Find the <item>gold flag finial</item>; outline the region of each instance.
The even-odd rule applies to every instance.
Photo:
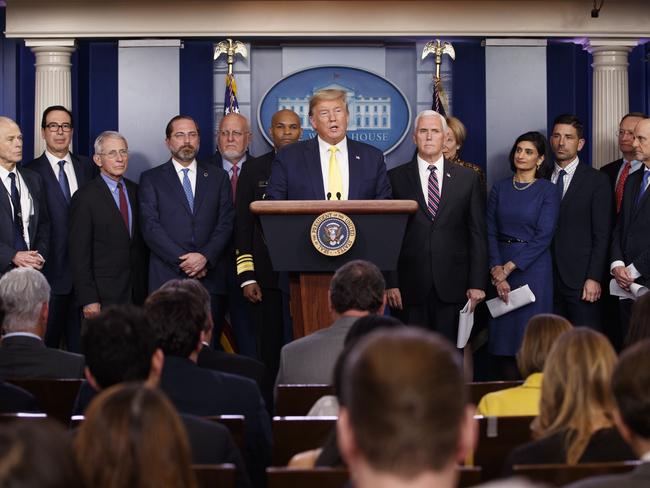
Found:
[[[440,67],[442,63],[442,58],[445,53],[453,60],[455,60],[455,51],[451,43],[445,41],[444,43],[439,40],[441,39],[435,39],[434,41],[430,41],[424,46],[422,54],[422,61],[431,54],[435,54],[435,59],[436,71],[435,76],[436,80],[440,80]]]
[[[214,51],[214,60],[216,60],[223,54],[227,55],[228,72],[229,76],[233,74],[233,66],[236,54],[239,54],[243,59],[247,59],[247,49],[244,43],[240,41],[234,41],[229,38],[222,41],[217,44]]]

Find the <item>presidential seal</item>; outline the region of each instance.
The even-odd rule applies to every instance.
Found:
[[[345,253],[351,248],[355,241],[356,235],[356,229],[354,224],[348,216],[339,212],[332,211],[323,213],[316,218],[312,224],[310,234],[312,243],[316,250],[327,256],[339,256]]]

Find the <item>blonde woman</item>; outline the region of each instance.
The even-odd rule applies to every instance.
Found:
[[[598,462],[632,460],[636,459],[635,455],[623,440],[614,426],[612,415],[615,405],[610,386],[611,377],[616,361],[616,355],[606,336],[582,326],[565,333],[557,340],[547,358],[543,372],[544,376],[539,415],[532,423],[533,435],[537,440],[519,447],[512,452],[507,463],[508,467],[519,464],[565,463],[570,465],[586,462]]]
[[[523,341],[516,357],[519,370],[525,380],[523,385],[490,393],[484,396],[479,403],[477,413],[484,416],[535,416],[539,414],[539,405],[543,373],[542,372],[548,355],[557,338],[572,328],[571,323],[563,317],[552,314],[538,314],[531,318],[526,326]]]

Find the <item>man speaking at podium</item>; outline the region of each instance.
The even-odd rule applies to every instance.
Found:
[[[286,146],[279,151],[272,165],[271,175],[266,194],[268,200],[321,200],[325,199],[340,200],[387,199],[391,198],[391,189],[382,152],[372,146],[349,139],[346,134],[349,117],[345,91],[336,89],[324,89],[315,93],[310,100],[309,110],[310,122],[317,134],[315,138]]]

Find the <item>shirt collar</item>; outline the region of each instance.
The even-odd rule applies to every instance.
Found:
[[[554,172],[557,176],[562,169],[568,174],[572,175],[575,171],[579,163],[579,159],[576,155],[576,158],[564,168],[561,168],[557,163],[556,161],[555,165]]]
[[[15,166],[13,171],[8,171],[5,167],[0,165],[0,177],[3,181],[7,178],[10,173],[13,173],[18,174],[18,173],[17,166],[16,168]]]
[[[229,161],[222,157],[222,164],[223,168],[226,172],[230,172],[232,169],[234,165]],[[238,168],[241,170],[242,167],[244,162],[245,162],[247,157],[246,152],[244,155],[237,163]]]
[[[439,158],[432,165],[436,166],[438,175],[442,175],[444,160],[444,156],[441,154]],[[417,159],[418,165],[421,171],[428,171],[428,167],[432,164],[422,159],[418,154]]]
[[[63,160],[69,163],[72,163],[70,152],[67,153],[64,158],[59,158],[55,156],[47,150],[45,150],[45,155],[48,160],[53,167],[56,166],[58,167],[58,162]]]
[[[172,159],[172,163],[176,172],[179,173],[184,169],[189,169],[194,174],[197,170],[197,162],[195,158],[193,161],[189,164],[191,165],[185,166],[181,165],[180,163],[173,158]]]
[[[345,137],[340,141],[337,144],[333,145],[325,141],[319,136],[317,136],[319,147],[320,152],[328,152],[330,147],[334,146],[334,147],[338,148],[340,152],[347,152],[347,137]]]
[[[117,188],[118,181],[116,181],[102,173],[100,173],[100,175],[105,182],[109,188],[111,192],[114,192]],[[120,178],[119,182],[123,183],[124,179]]]
[[[43,340],[39,336],[33,333],[27,332],[14,332],[6,334],[1,338],[5,339],[11,337],[29,337],[34,338],[39,340]]]

